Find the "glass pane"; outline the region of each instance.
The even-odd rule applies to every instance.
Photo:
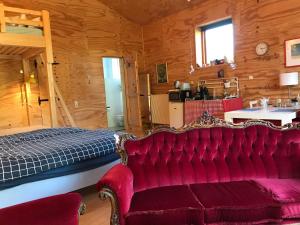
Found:
[[[122,86],[121,71],[121,64],[119,58],[103,58],[104,78],[105,82],[106,102],[107,111],[108,127],[116,129],[121,129],[124,127],[123,104]]]
[[[221,26],[216,28],[210,29],[205,32],[206,38],[206,49],[207,63],[209,63],[214,60],[219,59],[217,60],[224,59],[224,56],[226,56],[229,62],[233,62],[234,58],[234,42],[233,27],[232,23],[227,25]]]

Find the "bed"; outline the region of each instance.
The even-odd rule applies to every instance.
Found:
[[[117,135],[113,130],[101,129],[92,131],[78,128],[50,128],[20,134],[0,136],[0,208],[9,206],[36,199],[56,194],[60,194],[80,189],[95,184],[104,173],[115,164],[119,162],[119,157],[115,151],[116,150],[115,139]]]
[[[34,58],[40,58],[43,63],[43,72],[47,78],[47,92],[49,101],[50,127],[59,127],[57,112],[56,99],[59,98],[63,110],[68,120],[68,124],[73,127],[77,127],[69,111],[66,106],[65,102],[60,93],[59,89],[56,84],[53,74],[53,66],[54,62],[52,42],[50,19],[49,11],[43,10],[35,10],[12,7],[0,3],[0,55],[4,58],[22,60],[23,68],[24,80],[30,77],[30,60]],[[28,115],[27,114],[28,127],[33,124]],[[26,100],[26,109],[28,113],[29,105]]]

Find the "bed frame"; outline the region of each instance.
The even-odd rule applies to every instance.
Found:
[[[39,11],[10,7],[6,6],[2,3],[0,3],[0,58],[14,58],[22,60],[23,62],[24,75],[26,80],[30,77],[29,60],[38,56],[39,56],[44,64],[46,73],[48,80],[48,86],[50,109],[50,113],[51,127],[58,127],[57,106],[56,101],[56,97],[58,98],[62,108],[71,126],[75,127],[76,125],[69,111],[61,93],[54,79],[53,72],[53,66],[54,62],[52,42],[50,22],[49,12],[45,10]],[[8,32],[7,26],[17,26],[38,29],[41,31],[41,35],[24,34],[14,33],[10,31]],[[28,117],[28,126],[30,126],[30,120]],[[29,115],[29,109],[27,104],[27,112]]]
[[[5,6],[2,2],[0,6],[0,58],[9,57],[20,57],[23,59],[24,75],[29,77],[29,59],[44,53],[45,55],[45,63],[48,80],[48,84],[50,108],[51,127],[58,127],[56,108],[55,94],[53,72],[52,63],[53,65],[53,53],[51,32],[49,15],[48,11],[36,11],[24,9]],[[7,25],[9,25],[38,28],[42,30],[42,35],[32,35],[7,32]]]
[[[84,172],[43,180],[24,184],[7,189],[0,191],[0,209],[22,203],[38,199],[55,195],[67,193],[81,189],[90,186],[95,185],[104,174],[112,167],[120,162],[120,159],[95,169],[89,170]]]
[[[58,127],[58,123],[56,101],[56,97],[58,97],[63,108],[72,127],[76,126],[59,90],[53,76],[53,66],[54,62],[53,53],[50,20],[48,11],[36,11],[5,6],[3,3],[0,3],[0,59],[9,58],[14,58],[23,61],[23,66],[25,79],[30,77],[29,60],[35,57],[39,56],[42,60],[44,64],[48,79],[48,85],[50,108],[51,127]],[[119,160],[89,171],[39,181],[25,184],[4,190],[0,191],[0,208],[6,207],[25,202],[53,195],[65,193],[73,191],[92,185],[96,184],[102,175],[115,164],[119,162]],[[41,35],[23,34],[8,32],[7,26],[15,26],[37,28],[41,30]],[[4,130],[2,135],[8,134]],[[17,132],[24,131],[19,129]],[[30,127],[30,120],[28,124]]]

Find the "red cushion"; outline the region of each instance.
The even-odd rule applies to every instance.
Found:
[[[166,187],[151,189],[144,191],[135,193],[133,197],[131,207],[129,212],[126,217],[126,225],[165,225],[169,224],[176,225],[199,225],[203,224],[203,210],[197,199],[193,194],[188,186],[172,186],[170,187]]]
[[[0,209],[0,225],[78,225],[78,210],[81,202],[81,198],[79,194],[73,193],[68,194],[59,195],[37,200],[2,209]]]
[[[255,181],[266,191],[273,196],[274,199],[279,202],[282,206],[282,217],[286,219],[296,218],[300,218],[300,179],[261,179]]]
[[[197,184],[191,185],[191,189],[205,208],[205,223],[212,223],[225,222],[242,224],[243,223],[249,223],[278,222],[280,219],[280,206],[273,200],[271,195],[261,191],[253,182],[249,181],[236,181],[238,182],[202,184]]]

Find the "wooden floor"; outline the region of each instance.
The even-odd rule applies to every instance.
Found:
[[[85,214],[81,216],[80,217],[80,224],[78,225],[110,225],[111,206],[109,201],[103,201],[99,199],[97,191],[95,186],[91,186],[93,187],[86,188],[79,191],[78,191],[82,196],[87,206],[87,210]],[[132,130],[128,133],[132,133],[138,137],[141,137],[145,135],[145,132],[140,130],[136,130],[132,131]]]
[[[79,225],[108,225],[110,224],[109,219],[110,221],[110,212],[111,210],[109,201],[103,201],[98,198],[98,194],[95,187],[93,186],[79,191],[81,194],[87,206],[87,209],[85,214],[81,216],[80,217],[80,221]]]

